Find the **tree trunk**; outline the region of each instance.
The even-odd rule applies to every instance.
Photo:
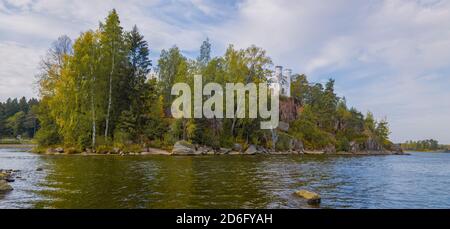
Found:
[[[106,121],[105,132],[104,136],[106,141],[108,137],[109,126],[110,116],[112,100],[112,80],[114,71],[115,63],[115,45],[113,40],[112,45],[112,65],[110,74],[109,79],[109,95],[107,112]]]
[[[91,76],[93,80],[92,82],[91,89],[91,100],[92,118],[92,149],[94,149],[96,144],[96,116],[94,99],[95,97],[95,92],[94,87],[96,82],[96,78],[93,72],[92,59],[90,65]],[[94,57],[94,55],[91,56]]]

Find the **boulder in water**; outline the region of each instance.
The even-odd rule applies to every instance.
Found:
[[[321,200],[321,196],[318,194],[317,193],[305,190],[300,190],[294,193],[296,194],[296,195],[305,199],[306,199],[308,204],[312,205],[316,205],[320,204]]]
[[[0,192],[5,192],[13,190],[13,188],[7,183],[8,182],[4,180],[0,180]]]

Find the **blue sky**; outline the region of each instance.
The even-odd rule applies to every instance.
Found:
[[[349,104],[365,112],[370,110],[379,118],[388,118],[392,131],[391,138],[397,142],[413,139],[434,138],[443,143],[450,143],[450,1],[425,0],[407,1],[396,0],[382,1],[339,0],[326,2],[290,0],[218,1],[194,0],[179,1],[95,0],[84,1],[48,0],[0,0],[0,101],[8,97],[37,96],[34,83],[39,61],[53,40],[64,33],[75,39],[82,31],[96,27],[112,8],[117,8],[125,29],[129,29],[136,23],[148,41],[152,50],[152,58],[155,63],[161,49],[177,44],[187,56],[196,57],[201,41],[209,37],[213,45],[213,55],[222,55],[229,43],[243,49],[252,44],[265,48],[275,64],[289,67],[298,73],[306,73],[312,81],[322,82],[331,77],[336,79],[336,87],[339,95],[345,96]]]

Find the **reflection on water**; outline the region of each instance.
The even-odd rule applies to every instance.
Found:
[[[239,156],[177,157],[157,156],[153,157],[85,156],[41,156],[20,151],[15,152],[9,149],[0,149],[0,168],[22,170],[19,174],[22,178],[13,183],[14,191],[0,195],[0,208],[308,208],[304,201],[293,195],[294,190],[309,189],[320,193],[323,199],[321,207],[328,208],[450,208],[450,154],[428,153],[415,153],[410,156],[385,156],[363,157],[339,156]],[[40,166],[43,171],[35,171]]]

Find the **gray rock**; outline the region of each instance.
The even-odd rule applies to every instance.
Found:
[[[220,148],[219,152],[220,150],[220,154],[227,154],[233,150],[229,148]]]
[[[186,141],[179,141],[175,143],[172,151],[172,155],[198,155],[198,152],[196,152],[195,147],[190,143]]]
[[[238,152],[242,152],[243,148],[241,144],[235,143],[232,148],[232,150]]]
[[[259,146],[256,147],[257,151],[256,153],[263,154],[268,154],[270,153],[269,150],[268,151],[265,147]]]
[[[198,148],[197,146],[196,154],[205,155],[209,154],[207,153],[212,151],[214,150],[210,147],[204,146],[199,146]]]
[[[61,147],[59,147],[54,150],[58,153],[64,153],[64,149]]]
[[[257,153],[258,151],[256,146],[254,145],[250,145],[247,149],[243,154],[249,155],[253,155]]]

